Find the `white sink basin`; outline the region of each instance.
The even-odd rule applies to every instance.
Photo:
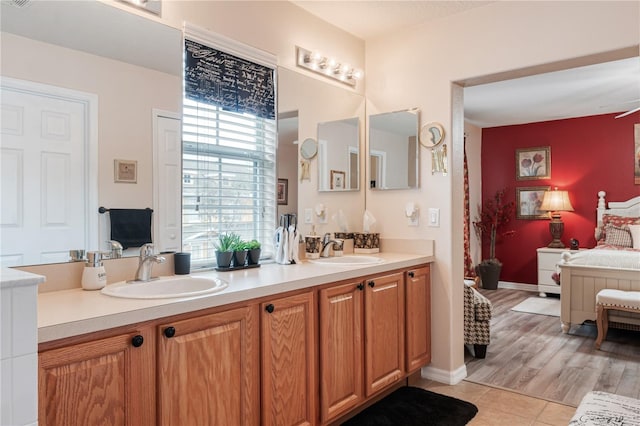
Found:
[[[172,276],[170,277],[162,277],[146,282],[127,282],[123,281],[108,285],[101,290],[103,294],[115,297],[140,299],[174,298],[201,295],[219,292],[227,287],[228,283],[223,280],[188,276]]]
[[[314,259],[309,259],[309,262],[317,264],[344,266],[369,265],[382,263],[385,261],[382,259],[377,257],[361,255],[348,255],[346,256],[333,257]]]

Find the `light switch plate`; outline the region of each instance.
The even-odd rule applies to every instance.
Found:
[[[428,226],[433,227],[439,227],[439,208],[429,208],[428,215]]]
[[[328,209],[325,208],[324,213],[324,215],[320,216],[318,216],[318,223],[320,224],[324,224],[328,223]]]
[[[311,208],[306,208],[304,211],[304,223],[307,224],[312,224],[313,222],[313,209]]]

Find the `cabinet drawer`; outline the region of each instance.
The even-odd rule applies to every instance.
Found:
[[[540,269],[538,272],[538,284],[553,285],[557,285],[553,279],[551,278],[552,274],[556,272],[555,269]]]
[[[545,269],[546,270],[551,270],[555,271],[556,265],[561,259],[561,254],[538,254],[538,269],[541,270]]]

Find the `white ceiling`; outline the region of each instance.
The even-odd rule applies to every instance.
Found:
[[[627,59],[519,78],[465,88],[465,119],[481,128],[571,118],[610,113],[623,112],[640,107],[640,57]],[[364,40],[371,40],[392,32],[485,5],[492,1],[317,1],[293,0],[292,2],[324,20]]]

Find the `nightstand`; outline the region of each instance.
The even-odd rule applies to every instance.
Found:
[[[560,262],[562,253],[569,251],[572,251],[568,248],[552,248],[545,247],[537,249],[537,275],[538,289],[540,297],[546,297],[546,293],[561,294],[561,287],[552,278],[553,273],[557,272],[556,265]]]

